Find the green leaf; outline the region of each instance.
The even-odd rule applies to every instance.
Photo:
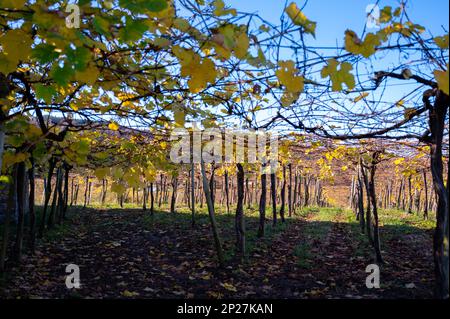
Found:
[[[67,47],[66,50],[67,59],[73,66],[76,71],[83,71],[86,67],[91,57],[90,51],[87,48],[83,47],[78,47],[74,49]]]
[[[36,84],[35,87],[36,98],[44,100],[46,103],[50,104],[52,100],[52,99],[57,93],[56,89],[54,87],[50,86],[46,86],[42,84]]]
[[[145,0],[146,6],[146,8],[150,11],[154,12],[158,12],[162,11],[168,7],[168,5],[167,0],[147,0],[146,2]]]
[[[72,145],[71,148],[76,152],[81,155],[87,155],[90,151],[89,142],[86,140],[80,140]]]
[[[129,10],[134,13],[144,13],[144,6],[142,1],[130,0],[120,0],[119,2],[120,6],[124,8]]]
[[[68,83],[70,79],[74,74],[74,70],[70,67],[68,63],[65,63],[63,67],[56,65],[52,68],[51,75],[52,76],[54,81],[59,85],[64,86]]]
[[[132,18],[128,17],[127,18],[125,27],[121,29],[119,33],[120,35],[121,40],[125,42],[133,42],[139,40],[142,36],[144,32],[148,29],[146,24],[145,24],[144,20],[133,20]]]
[[[44,143],[40,142],[42,143],[37,143],[32,153],[33,154],[33,158],[37,159],[41,159],[42,158],[49,153]]]
[[[15,134],[16,135],[12,135],[8,136],[7,143],[12,146],[18,148],[16,147],[20,147],[23,144],[25,140],[23,135],[19,135]]]
[[[39,62],[43,64],[51,62],[55,60],[59,57],[59,53],[55,51],[55,47],[51,45],[42,43],[38,45],[32,50],[32,57],[36,59]]]
[[[145,13],[146,10],[153,12],[159,12],[167,8],[168,6],[167,0],[120,0],[119,3],[122,7],[129,10],[134,13]]]
[[[93,21],[94,30],[101,34],[107,36],[110,34],[109,31],[109,23],[106,19],[96,16]]]

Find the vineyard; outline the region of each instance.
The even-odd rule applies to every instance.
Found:
[[[295,299],[448,299],[449,276],[448,243],[449,120],[448,20],[424,19],[410,1],[379,1],[360,15],[361,26],[347,25],[330,47],[323,32],[334,28],[332,20],[325,21],[316,5],[303,1],[260,5],[272,13],[268,16],[246,9],[256,3],[218,0],[114,0],[108,1],[0,0],[0,299],[58,298]],[[448,5],[441,0],[432,13],[438,15]]]

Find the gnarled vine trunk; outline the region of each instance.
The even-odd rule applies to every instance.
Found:
[[[280,215],[281,222],[285,222],[285,206],[286,188],[286,168],[284,164],[283,167],[283,180],[281,190],[281,194],[280,196],[281,198]]]
[[[216,251],[220,267],[224,267],[224,259],[222,246],[220,237],[215,217],[214,205],[213,205],[210,193],[209,192],[209,188],[208,181],[205,170],[205,165],[202,159],[201,164],[201,170],[203,189],[205,196],[208,209],[208,212],[211,224]]]
[[[236,254],[238,258],[242,261],[245,255],[245,230],[243,204],[245,194],[244,185],[244,171],[241,163],[237,163],[237,205],[235,219],[236,241]]]
[[[267,183],[266,178],[267,180],[267,175],[263,172],[260,177],[261,179],[261,192],[259,206],[259,224],[257,236],[260,237],[264,237],[265,233],[265,217],[266,205]]]
[[[276,197],[276,176],[274,172],[273,171],[270,175],[271,187],[271,197],[272,207],[273,221],[273,225],[275,226],[277,222],[277,218]]]
[[[449,297],[449,209],[448,200],[449,196],[448,191],[448,175],[447,178],[447,188],[444,184],[442,153],[442,145],[444,134],[446,114],[450,103],[449,97],[440,91],[437,91],[434,106],[427,103],[429,110],[429,123],[431,135],[430,140],[431,169],[434,187],[437,197],[436,222],[436,227],[433,240],[433,246],[435,267],[436,283],[436,297],[444,299]]]

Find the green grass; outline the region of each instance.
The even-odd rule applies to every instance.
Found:
[[[390,240],[398,238],[405,235],[413,235],[421,233],[423,234],[424,231],[430,231],[435,228],[436,223],[433,215],[430,214],[429,220],[425,220],[422,216],[415,214],[408,214],[407,212],[396,210],[391,209],[389,210],[381,210],[379,214],[379,218],[381,226],[380,229],[382,241]]]
[[[380,210],[379,217],[380,221],[386,225],[405,226],[410,226],[415,228],[424,229],[430,229],[435,227],[435,220],[434,216],[430,215],[429,219],[425,220],[422,215],[412,214],[408,214],[407,212],[391,209],[387,210]]]
[[[100,209],[142,209],[142,204],[138,205],[133,203],[123,203],[123,207],[122,208],[118,202],[116,201],[112,202],[107,202],[103,205],[100,204],[102,203],[97,202],[93,203],[88,206],[89,208]],[[148,205],[147,206],[148,211],[150,207],[149,205]],[[82,207],[82,205],[80,205],[76,207]],[[168,204],[163,206],[168,207]],[[157,205],[155,205],[155,208],[157,208]]]
[[[303,209],[299,212],[299,216],[309,219],[302,230],[305,234],[306,242],[299,243],[294,250],[294,254],[298,259],[299,266],[303,268],[309,268],[311,256],[309,252],[311,249],[310,245],[315,240],[324,241],[334,223],[339,222],[344,223],[348,233],[352,239],[352,246],[355,256],[367,257],[373,254],[373,251],[366,234],[361,232],[360,225],[352,211],[348,209],[334,208],[328,208],[308,207]],[[423,234],[424,231],[431,230],[435,227],[435,220],[430,216],[429,220],[424,220],[422,216],[401,211],[395,210],[385,210],[381,209],[379,213],[380,235],[382,248],[384,242],[388,241],[394,238],[410,234]]]
[[[347,225],[348,232],[353,239],[352,247],[354,251],[355,256],[359,256],[364,257],[368,256],[372,253],[372,249],[370,245],[369,240],[366,234],[361,231],[361,227],[359,222],[356,218],[354,212],[348,209],[344,209],[342,212],[342,217],[345,221]]]
[[[321,241],[325,240],[330,230],[338,215],[342,214],[343,210],[339,208],[319,207],[305,207],[300,210],[299,215],[304,218],[309,219],[302,229],[302,231],[305,237],[306,241],[298,244],[294,249],[294,254],[297,259],[297,264],[300,268],[309,269],[313,266],[312,262],[311,247],[311,243],[316,240]]]
[[[306,240],[298,244],[294,249],[294,254],[298,259],[298,265],[303,268],[311,268],[311,243],[316,240],[321,241],[325,240],[334,223],[339,222],[345,224],[352,239],[352,245],[356,256],[368,256],[372,251],[366,234],[362,233],[359,224],[351,210],[338,208],[331,208],[307,207],[298,210],[294,218],[300,217],[308,220],[301,229]],[[434,219],[424,220],[422,216],[395,210],[380,210],[379,214],[381,239],[382,243],[393,238],[407,234],[413,234],[433,229],[435,225]],[[271,208],[267,209],[266,216],[265,238],[257,238],[259,213],[258,208],[245,206],[246,240],[246,261],[254,253],[261,251],[268,247],[275,237],[284,232],[292,223],[291,219],[287,217],[285,223],[278,222],[276,226],[272,226],[271,219],[272,215]],[[144,228],[151,230],[155,227],[170,227],[174,225],[183,232],[192,230],[191,221],[191,210],[187,207],[178,207],[175,214],[169,213],[169,204],[164,204],[160,207],[156,206],[154,215],[144,214],[143,219]],[[234,247],[233,243],[235,239],[234,220],[235,207],[230,207],[230,214],[226,213],[225,207],[216,206],[216,218],[220,234],[224,242],[228,242],[228,249],[224,250],[225,257],[231,260],[234,256]],[[62,225],[56,225],[53,229],[46,232],[44,241],[54,241],[67,235],[72,230],[70,221],[84,207],[78,206],[69,209],[68,218]],[[195,221],[197,226],[208,226],[210,222],[206,204],[202,209],[198,204],[196,208]],[[88,209],[101,209],[98,213],[110,209],[120,211],[120,207],[116,202],[102,207],[98,205],[91,205]],[[125,203],[123,209],[141,211],[142,207],[131,203]],[[41,220],[41,207],[36,207],[37,223]],[[11,234],[15,234],[15,226],[12,225]],[[89,227],[86,225],[77,225],[77,227]],[[0,226],[0,233],[4,230]]]
[[[55,226],[51,229],[46,232],[43,239],[45,241],[55,241],[65,237],[68,233],[69,234],[72,228],[69,221],[67,220],[62,224],[55,224]]]
[[[245,217],[244,216],[246,231],[246,254],[245,258],[247,262],[249,257],[254,252],[265,249],[271,242],[274,237],[286,230],[290,223],[290,219],[287,217],[285,223],[278,222],[274,227],[271,221],[272,212],[268,210],[266,213],[265,236],[262,238],[258,238],[257,234],[259,215],[259,210],[255,207],[246,207],[244,211]],[[192,228],[191,223],[192,218],[191,211],[188,207],[184,207],[176,209],[176,214],[169,213],[166,205],[162,205],[161,210],[156,210],[153,216],[149,214],[143,217],[143,221],[146,228],[150,230],[155,227],[175,225],[180,229],[187,230]],[[216,219],[219,232],[223,241],[233,242],[235,237],[235,221],[234,217],[235,207],[230,207],[230,214],[226,214],[226,207],[218,206],[215,210]],[[209,225],[210,221],[207,209],[204,205],[204,208],[196,207],[195,222],[199,226]],[[224,256],[226,260],[231,260],[234,256],[234,250],[224,250]]]
[[[56,224],[52,229],[45,232],[44,240],[49,240],[49,241],[64,237],[68,232],[70,230],[69,221],[72,217],[76,211],[75,207],[67,210],[66,216],[66,220],[60,225]],[[43,210],[42,206],[35,206],[36,224],[36,232],[38,231],[40,223],[41,223]],[[24,227],[26,235],[24,236],[25,241],[25,245],[27,244],[28,234],[27,232],[30,226],[30,219],[28,214],[26,214],[24,222]],[[15,222],[11,222],[9,232],[10,236],[14,236],[17,230],[17,226]],[[4,225],[2,223],[0,226],[0,239],[3,238]],[[51,206],[49,207],[47,213],[47,219],[50,212]]]
[[[294,254],[297,258],[297,265],[301,268],[308,269],[312,269],[313,265],[311,261],[312,255],[310,252],[310,246],[306,243],[301,243],[294,248]]]

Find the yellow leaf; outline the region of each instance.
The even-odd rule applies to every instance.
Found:
[[[108,128],[114,131],[117,131],[119,129],[119,125],[117,123],[113,122],[112,122],[110,124],[109,122]]]
[[[180,30],[181,31],[185,32],[190,28],[190,24],[189,23],[186,19],[180,18],[176,18],[174,21],[174,27]]]
[[[139,296],[139,293],[126,290],[121,293],[121,294],[126,297],[132,297]]]
[[[148,182],[154,182],[156,179],[156,172],[152,169],[148,169],[144,171],[144,173],[145,177]]]
[[[355,103],[363,99],[369,95],[369,93],[367,92],[363,92],[363,93],[359,95],[359,96],[354,99],[354,103]]]
[[[211,279],[211,275],[209,274],[204,274],[206,275],[202,275],[200,278],[204,280],[210,280]]]
[[[26,1],[27,0],[2,0],[0,3],[1,7],[5,8],[14,9],[19,9],[23,7]]]
[[[111,186],[111,191],[116,193],[120,195],[124,194],[126,190],[125,186],[121,184],[117,183],[113,183]]]
[[[343,89],[342,85],[345,84],[350,91],[355,87],[355,81],[354,76],[350,72],[353,68],[351,64],[347,62],[340,63],[335,59],[329,59],[326,66],[321,70],[321,77],[324,78],[328,76],[330,77],[332,84],[332,91],[340,91]],[[338,66],[341,68],[338,71]]]
[[[299,97],[299,93],[291,92],[284,92],[284,93],[281,98],[281,103],[283,107],[288,107],[295,103],[298,99]]]
[[[246,33],[244,32],[237,37],[236,41],[236,45],[234,50],[236,58],[243,59],[247,55],[249,47],[249,39]]]
[[[229,59],[231,56],[231,51],[222,46],[216,44],[215,46],[215,50],[218,56],[222,58],[223,59]]]
[[[306,33],[309,33],[315,36],[316,22],[314,22],[308,19],[298,7],[296,3],[292,2],[288,7],[286,7],[285,11],[291,19],[294,24],[298,25],[303,27]]]
[[[95,175],[98,179],[102,179],[106,177],[105,176],[109,173],[109,168],[97,168],[94,173]]]
[[[172,50],[179,60],[181,65],[181,76],[187,77],[191,78],[188,81],[189,88],[192,93],[197,93],[206,87],[208,83],[212,83],[216,80],[217,73],[214,62],[208,58],[201,59],[199,55],[191,51],[189,51],[178,46],[174,46]]]
[[[372,33],[368,33],[363,41],[357,36],[355,32],[350,30],[345,30],[345,48],[347,51],[356,55],[360,54],[367,58],[376,52],[376,47],[381,44],[380,38],[376,35]]]
[[[161,48],[163,48],[168,47],[171,43],[172,42],[168,39],[159,37],[157,38],[155,38],[153,42],[154,44],[155,45]]]
[[[213,6],[215,7],[214,11],[214,15],[219,16],[227,15],[230,14],[234,16],[237,14],[236,10],[234,9],[225,9],[225,5],[223,0],[216,0],[213,2]]]
[[[220,299],[224,296],[221,293],[212,291],[208,291],[207,294],[209,296],[216,299]]]
[[[184,126],[185,122],[185,112],[182,106],[177,103],[176,103],[172,106],[172,110],[174,114],[174,118],[175,122],[178,126]]]
[[[385,6],[380,12],[380,17],[379,19],[381,23],[385,23],[389,22],[392,18],[392,7],[390,6]]]
[[[447,34],[443,36],[441,36],[435,37],[434,40],[437,45],[442,49],[444,50],[448,50],[449,46],[449,35]]]
[[[11,153],[7,152],[9,153],[4,153],[3,158],[3,169],[13,165],[17,163],[24,162],[29,156],[29,154],[23,153]]]
[[[394,15],[395,17],[399,17],[402,11],[402,7],[397,7],[394,12]]]
[[[111,173],[114,178],[116,179],[120,179],[124,175],[124,171],[120,167],[116,166],[111,169]]]
[[[89,85],[92,85],[97,81],[99,74],[98,68],[94,66],[88,66],[84,71],[78,72],[75,75],[75,80]]]
[[[31,46],[33,41],[29,35],[23,31],[19,29],[15,29],[9,31],[4,35],[0,39],[0,45],[2,46],[3,52],[0,53],[0,72],[7,74],[15,70],[19,62],[26,60],[30,56],[31,50]]]
[[[302,76],[298,76],[295,74],[299,71],[295,67],[295,63],[291,60],[287,61],[280,61],[279,64],[280,68],[276,72],[277,77],[281,84],[285,86],[288,92],[298,93],[303,91],[304,84],[304,80]]]
[[[449,64],[447,64],[447,69],[446,71],[436,70],[434,71],[434,75],[436,80],[438,84],[439,89],[446,94],[449,95]]]
[[[235,288],[232,284],[226,283],[221,283],[221,286],[228,290],[233,292],[237,292],[236,286]]]
[[[123,179],[127,182],[129,186],[134,187],[138,187],[140,183],[139,175],[138,172],[130,171],[129,171],[124,174]]]

